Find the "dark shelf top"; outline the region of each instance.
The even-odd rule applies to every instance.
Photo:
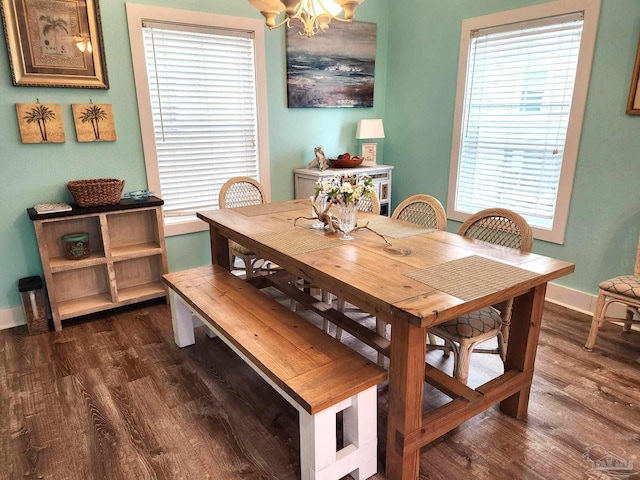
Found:
[[[57,218],[89,214],[93,214],[107,212],[130,209],[134,209],[164,205],[164,201],[157,197],[151,195],[147,201],[138,201],[128,198],[122,198],[118,204],[89,207],[81,207],[76,204],[71,203],[72,210],[63,212],[37,214],[34,208],[28,208],[27,212],[31,220],[39,220],[51,218]]]

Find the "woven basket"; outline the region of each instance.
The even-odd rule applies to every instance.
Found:
[[[103,205],[110,205],[119,203],[124,186],[124,180],[110,179],[90,179],[88,180],[77,180],[68,182],[67,187],[78,205],[82,207],[98,206]]]

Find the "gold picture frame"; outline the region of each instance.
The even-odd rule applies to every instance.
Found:
[[[632,80],[629,94],[626,111],[627,114],[640,114],[640,93],[639,88],[640,66],[640,40],[639,40],[633,69]]]
[[[71,87],[105,89],[109,88],[98,0],[1,0],[0,6],[8,52],[13,84],[19,86]]]

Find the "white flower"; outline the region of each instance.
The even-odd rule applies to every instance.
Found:
[[[348,182],[343,182],[340,188],[340,192],[343,193],[353,193],[353,188],[352,184]]]

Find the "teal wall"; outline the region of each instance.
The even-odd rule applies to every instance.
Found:
[[[126,179],[125,191],[147,187],[139,125],[124,0],[102,0],[100,4],[108,71],[111,88],[106,90],[18,87],[12,85],[4,37],[0,38],[0,212],[0,309],[19,306],[18,278],[42,273],[33,226],[26,213],[26,208],[43,201],[72,201],[65,185],[69,180],[104,177]],[[314,157],[313,148],[322,144],[328,155],[356,150],[355,131],[359,118],[383,118],[386,93],[386,46],[388,42],[387,0],[369,0],[358,9],[358,20],[377,23],[376,89],[373,109],[286,109],[286,58],[284,29],[265,32],[266,41],[272,196],[273,201],[293,199],[293,169],[305,166]],[[43,145],[21,144],[14,103],[34,102],[37,98],[42,103],[58,103],[62,105],[67,143]],[[76,142],[70,104],[86,102],[113,104],[117,141],[112,143],[93,144]],[[167,242],[170,271],[210,263],[208,232],[170,237]],[[147,4],[222,14],[262,18],[245,0],[142,0],[133,3]]]
[[[596,293],[598,282],[609,277],[632,271],[640,225],[640,116],[627,116],[625,111],[640,28],[640,3],[636,0],[602,0],[602,4],[591,78],[565,242],[563,246],[536,240],[533,251],[576,263],[576,273],[561,279],[556,283],[590,293]],[[415,193],[426,192],[446,203],[447,196],[461,19],[542,3],[538,0],[402,0],[402,9],[390,7],[387,76],[388,93],[385,117],[385,163],[394,164],[393,203]],[[460,223],[449,221],[449,230],[455,231]],[[402,10],[412,13],[403,16]]]
[[[286,109],[284,30],[266,32],[272,196],[274,201],[293,198],[292,169],[303,166],[313,157],[313,146],[323,145],[327,154],[356,150],[355,129],[359,118],[384,118],[386,134],[380,153],[383,162],[394,165],[393,204],[416,192],[430,193],[446,203],[461,19],[539,3],[533,0],[367,0],[357,11],[357,19],[378,23],[375,105],[374,109]],[[146,187],[146,182],[124,4],[122,0],[102,0],[101,5],[105,45],[111,88],[105,91],[64,88],[12,87],[4,39],[0,39],[0,279],[0,309],[21,305],[16,285],[19,277],[42,273],[34,233],[25,209],[41,201],[71,201],[64,184],[71,179],[109,177],[126,179],[125,191]],[[640,3],[636,0],[603,0],[591,81],[565,244],[559,245],[536,241],[534,252],[576,262],[576,272],[558,283],[594,294],[599,280],[630,269],[640,228],[640,164],[638,160],[640,117],[624,114],[640,25]],[[67,142],[59,145],[21,145],[14,103],[33,102],[37,98],[44,103],[62,104]],[[69,108],[70,103],[112,103],[118,139],[115,143],[77,144]],[[169,265],[172,271],[210,262],[207,233],[168,238]],[[157,0],[136,2],[187,9],[260,18],[246,0]],[[454,231],[459,224],[450,221],[449,229]]]

